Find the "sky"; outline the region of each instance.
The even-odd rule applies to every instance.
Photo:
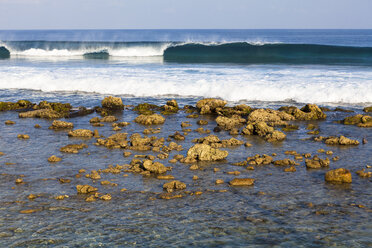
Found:
[[[372,0],[0,0],[0,29],[227,29],[304,28],[335,28],[352,29],[363,28],[372,29]]]

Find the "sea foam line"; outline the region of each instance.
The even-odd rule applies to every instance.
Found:
[[[53,69],[49,68],[7,68],[1,67],[0,74],[0,89],[23,89],[40,90],[45,92],[64,91],[74,92],[75,91],[108,94],[131,95],[141,97],[172,95],[184,96],[213,97],[220,97],[227,100],[234,101],[244,100],[251,101],[287,101],[291,100],[299,102],[324,103],[372,103],[372,72],[365,71],[353,72],[342,71],[316,70],[283,67],[274,70],[246,69],[206,68],[162,68],[158,70],[139,68],[66,68]]]

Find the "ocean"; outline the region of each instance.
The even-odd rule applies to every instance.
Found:
[[[219,97],[231,101],[276,101],[285,102],[345,104],[357,104],[361,105],[372,102],[371,68],[372,64],[372,30],[62,30],[36,31],[0,31],[0,59],[0,89],[27,90],[46,92],[78,92],[143,97],[177,96],[182,97]]]
[[[344,118],[360,114],[368,123],[371,113],[362,109],[372,105],[372,30],[43,30],[3,31],[0,37],[0,247],[255,247],[372,247],[372,206],[371,175],[372,134],[370,128],[343,124]],[[323,108],[318,111],[327,115],[326,119],[289,121],[273,127],[286,136],[282,142],[269,142],[258,135],[243,135],[242,130],[247,124],[236,125],[237,130],[231,132],[217,126],[217,113],[204,115],[194,107],[199,100],[206,97],[223,98],[228,104],[218,114],[230,117],[230,111],[237,110],[244,123],[256,108],[302,107],[310,102]],[[70,129],[50,130],[53,120],[40,118],[19,118],[19,114],[32,108],[2,111],[5,104],[23,99],[38,105],[41,101],[70,103],[74,112],[81,106],[88,108],[100,107],[103,99],[110,95],[122,98],[125,109],[113,113],[116,124],[103,121],[99,112],[93,111],[86,115],[61,117],[76,129],[88,129],[96,133],[95,137],[68,137]],[[204,161],[188,164],[172,158],[186,157],[190,148],[200,139],[209,135],[220,141],[217,146],[231,140],[241,145],[221,147],[229,154],[223,161]],[[169,196],[162,188],[168,181],[152,173],[137,173],[127,169],[145,159],[153,159],[167,167],[167,174],[184,183],[187,189],[176,190]],[[148,102],[154,111],[165,117],[164,124],[147,126],[134,122],[140,112],[133,107]],[[351,172],[352,183],[335,184],[324,181],[326,172],[343,167]],[[126,132],[128,145],[110,149],[99,144],[99,139]],[[273,164],[255,165],[249,158],[266,154],[276,160],[290,159],[291,166]],[[143,136],[146,143],[163,140],[162,149],[139,149],[129,138]],[[346,137],[358,141],[360,145],[328,145],[319,137]],[[87,202],[88,195],[77,193],[77,185],[88,185],[97,188],[99,194],[90,194],[94,201]],[[254,178],[254,185],[238,187],[228,185],[235,178]],[[59,150],[65,145],[82,143],[87,146],[76,153],[66,153]],[[306,163],[310,153],[312,160],[323,159],[330,165],[320,168],[308,168]],[[164,113],[161,107],[174,98],[181,109],[173,113]],[[91,179],[89,174],[95,169],[102,179]],[[47,162],[52,155],[62,158],[60,162]],[[102,194],[110,194],[111,200],[100,200]],[[120,168],[109,174],[107,168]],[[366,173],[364,177],[356,174],[362,170]],[[175,140],[175,134],[185,138]]]

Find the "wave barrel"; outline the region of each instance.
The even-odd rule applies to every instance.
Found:
[[[229,43],[213,45],[199,44],[188,44],[170,47],[165,50],[164,55],[164,61],[168,62],[189,63],[230,63],[253,64],[331,64],[354,65],[372,65],[372,47],[359,47],[337,46],[309,44],[272,44],[256,45],[242,42],[236,43]]]

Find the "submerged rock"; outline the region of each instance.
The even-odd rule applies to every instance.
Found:
[[[5,123],[5,125],[14,125],[16,122],[9,120],[7,120],[3,123]]]
[[[19,113],[19,118],[35,118],[52,119],[56,119],[64,117],[64,116],[57,112],[51,109],[38,109],[40,110],[36,110],[25,112]]]
[[[274,158],[268,155],[264,154],[262,156],[258,154],[254,155],[256,156],[249,157],[246,159],[248,164],[251,165],[267,165],[272,163]]]
[[[78,153],[81,149],[89,147],[86,144],[82,143],[80,144],[70,144],[65,146],[61,148],[60,149],[61,152],[68,153]]]
[[[339,169],[332,170],[327,172],[325,175],[325,181],[335,183],[351,183],[352,181],[352,176],[349,170],[343,168],[339,168]]]
[[[372,177],[372,172],[368,171],[370,172],[366,172],[365,169],[360,170],[356,171],[356,174],[360,176],[361,177],[365,178],[370,177]]]
[[[350,139],[345,137],[346,136],[334,137],[331,136],[324,139],[325,144],[332,145],[359,145],[359,141]]]

